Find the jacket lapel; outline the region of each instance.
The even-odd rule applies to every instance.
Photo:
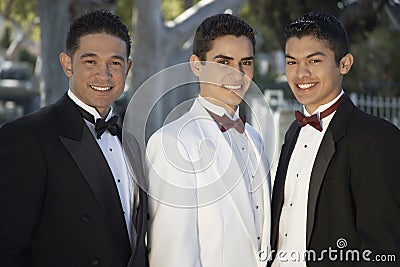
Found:
[[[108,224],[116,240],[123,245],[129,245],[129,240],[118,191],[115,184],[113,176],[106,160],[101,150],[93,136],[85,124],[78,110],[73,102],[66,94],[57,104],[66,129],[66,135],[59,137],[75,162],[92,191],[104,213],[104,217]]]
[[[310,179],[309,192],[308,197],[307,218],[306,243],[308,248],[311,237],[315,219],[315,209],[322,183],[329,164],[336,151],[335,147],[338,140],[344,136],[352,110],[354,105],[346,94],[343,101],[337,110],[321,142],[314,164]]]
[[[271,213],[272,220],[271,225],[272,229],[271,234],[271,244],[273,248],[276,248],[278,235],[279,222],[282,208],[284,200],[284,189],[286,176],[288,165],[300,131],[300,128],[296,122],[293,122],[287,132],[285,139],[285,143],[283,144],[281,149],[281,153],[275,178],[273,187],[273,191]]]
[[[335,152],[335,145],[333,137],[331,131],[328,129],[325,134],[320,145],[314,164],[311,175],[310,180],[308,197],[307,214],[307,221],[306,234],[307,246],[308,246],[313,228],[314,223],[315,211],[316,204],[320,189],[325,173],[330,161],[333,156]]]
[[[213,167],[218,175],[219,178],[212,185],[214,191],[217,187],[219,192],[224,193],[220,195],[220,197],[225,196],[229,201],[233,207],[248,237],[252,242],[255,251],[257,251],[256,240],[256,231],[250,201],[248,197],[247,188],[243,179],[241,165],[233,155],[232,148],[218,127],[204,108],[196,101],[195,101],[190,111],[194,118],[211,118],[209,119],[199,119],[197,123],[200,133],[202,136],[202,140],[212,140],[215,142],[214,147],[210,148],[214,151],[202,151],[203,153],[213,153],[216,155]],[[232,177],[232,174],[238,174],[238,177]],[[209,189],[205,194],[209,195]],[[203,165],[198,167],[204,169]],[[197,197],[201,197],[200,193]]]

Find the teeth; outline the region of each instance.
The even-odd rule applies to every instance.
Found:
[[[310,83],[306,84],[298,84],[298,87],[301,89],[308,89],[316,84],[314,83]]]
[[[224,88],[231,90],[238,90],[243,86],[239,85],[223,85]]]
[[[106,91],[111,89],[111,87],[106,87],[94,86],[90,86],[94,89],[100,91]]]

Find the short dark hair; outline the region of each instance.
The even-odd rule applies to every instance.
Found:
[[[316,38],[326,42],[328,47],[334,52],[335,58],[336,63],[339,64],[342,57],[346,55],[349,51],[348,44],[348,38],[347,33],[344,27],[337,18],[332,15],[327,13],[317,12],[311,12],[297,18],[285,28],[285,36],[286,42],[289,38],[294,37],[301,38],[307,36],[313,36]]]
[[[105,33],[117,37],[124,41],[126,43],[127,51],[127,56],[129,57],[131,49],[131,40],[128,29],[125,24],[121,21],[120,17],[111,13],[110,11],[106,10],[93,10],[85,13],[81,16],[75,19],[71,25],[66,39],[66,52],[72,57],[73,55],[79,47],[79,39],[83,36],[90,35],[88,34]]]
[[[253,53],[255,53],[255,33],[252,27],[247,23],[241,19],[236,16],[229,14],[217,14],[206,19],[200,24],[195,33],[193,47],[193,53],[201,59],[199,60],[205,61],[206,57],[206,53],[212,49],[214,39],[227,35],[233,35],[237,37],[244,36],[248,37],[251,42],[253,46]]]

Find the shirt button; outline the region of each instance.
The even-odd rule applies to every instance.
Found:
[[[256,208],[257,209],[260,207],[257,205]]]
[[[112,151],[112,148],[109,148],[109,151]]]
[[[120,179],[118,179],[117,182],[120,183]]]
[[[82,222],[86,223],[90,221],[90,215],[88,214],[82,214],[80,218]]]
[[[257,239],[260,240],[261,239],[258,235]]]
[[[285,233],[285,237],[287,237],[287,233]]]
[[[307,148],[307,144],[303,146],[305,147],[303,148]]]

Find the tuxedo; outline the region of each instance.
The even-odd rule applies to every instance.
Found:
[[[3,126],[0,130],[0,168],[2,173],[0,180],[0,265],[5,266],[122,266],[147,266],[146,251],[144,241],[146,230],[147,199],[145,194],[138,186],[135,190],[136,196],[134,212],[132,220],[137,233],[136,243],[131,245],[117,188],[110,168],[94,137],[85,123],[76,105],[68,96],[64,95],[58,102]],[[129,137],[127,142],[130,155],[134,153],[140,160],[140,152],[133,137]],[[143,172],[141,162],[134,162],[132,168],[136,177],[142,180]]]
[[[316,251],[317,259],[307,261],[307,266],[365,266],[367,260],[362,259],[362,251],[369,250],[373,252],[367,258],[374,260],[377,254],[394,254],[400,261],[400,214],[399,210],[400,198],[400,181],[398,171],[398,167],[400,160],[400,133],[399,129],[382,119],[377,118],[361,111],[353,104],[346,94],[333,117],[324,135],[316,156],[312,170],[309,185],[308,196],[306,230],[306,245],[307,251]],[[299,125],[295,121],[289,128],[285,136],[278,165],[274,184],[272,202],[272,225],[271,242],[272,248],[275,253],[278,246],[279,223],[284,201],[284,189],[288,165],[300,131]],[[324,251],[331,249],[344,252],[356,249],[360,256],[360,261],[352,261],[350,257],[339,260],[339,252],[336,260],[328,258],[328,254],[321,256]],[[388,266],[374,261],[369,265]]]
[[[225,137],[206,109],[196,99],[190,110],[181,117],[158,130],[149,140],[147,146],[147,157],[149,192],[149,256],[150,266],[174,267],[179,266],[204,267],[265,266],[265,262],[260,262],[259,257],[258,238],[261,238],[261,248],[269,248],[270,234],[270,180],[268,162],[263,150],[263,143],[261,137],[249,124],[245,124],[245,132],[259,161],[258,183],[257,192],[262,192],[264,204],[261,236],[257,237],[253,211],[243,176],[243,163],[232,155],[232,144]]]

